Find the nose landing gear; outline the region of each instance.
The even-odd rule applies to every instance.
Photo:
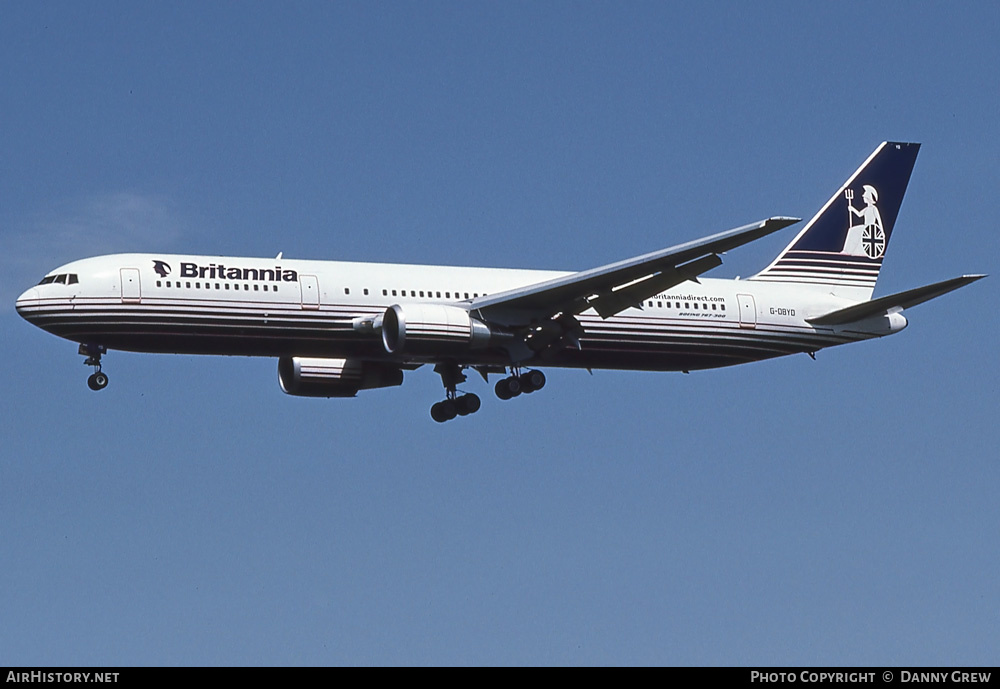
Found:
[[[79,354],[87,357],[83,364],[95,367],[95,372],[89,376],[87,382],[90,389],[96,391],[102,390],[108,385],[109,379],[107,375],[101,371],[101,357],[108,350],[102,345],[93,345],[81,344],[79,348]]]

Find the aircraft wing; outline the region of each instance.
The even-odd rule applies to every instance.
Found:
[[[525,325],[560,314],[573,316],[593,307],[602,318],[608,318],[630,307],[640,307],[644,300],[687,280],[697,281],[698,276],[721,264],[718,254],[750,242],[798,222],[798,218],[774,217],[765,220],[658,251],[539,283],[470,300],[467,308],[480,314],[485,320],[509,326]]]
[[[816,325],[840,325],[858,321],[868,317],[882,315],[894,310],[899,311],[925,302],[986,277],[986,275],[978,274],[974,275],[966,275],[861,303],[812,318],[805,319],[810,323]]]

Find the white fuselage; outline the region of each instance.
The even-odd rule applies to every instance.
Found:
[[[29,321],[54,334],[84,344],[131,351],[266,356],[354,357],[409,366],[431,359],[389,353],[370,324],[393,305],[458,303],[563,276],[566,272],[485,268],[149,254],[121,254],[74,261],[51,272],[43,283],[26,291],[17,301],[17,311]],[[579,350],[567,348],[527,363],[553,366],[653,370],[689,370],[719,367],[818,349],[895,332],[884,318],[842,326],[814,326],[804,320],[851,304],[822,290],[772,282],[705,279],[683,283],[605,320],[589,309],[577,316],[584,330]],[[454,357],[462,365],[502,366],[510,364],[502,350],[485,348]]]

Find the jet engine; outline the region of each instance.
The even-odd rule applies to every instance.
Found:
[[[464,309],[452,306],[433,304],[408,304],[404,306],[396,304],[388,308],[382,318],[382,337],[385,350],[391,354],[436,355],[466,352],[471,349],[481,349],[489,346],[497,334],[484,323],[474,318]]]
[[[278,376],[281,389],[288,394],[298,396],[321,397],[354,397],[359,390],[402,385],[403,373],[401,369],[376,363],[356,359],[291,357],[279,358],[278,367]]]

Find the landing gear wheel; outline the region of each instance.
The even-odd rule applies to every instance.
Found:
[[[431,408],[431,415],[434,420],[440,423],[453,419],[458,415],[458,409],[455,401],[448,399],[434,404]]]
[[[507,388],[507,380],[502,378],[495,386],[495,393],[498,398],[505,401],[511,399],[511,396]]]
[[[479,410],[481,406],[481,400],[476,394],[469,393],[457,398],[455,401],[457,408],[457,413],[463,416],[472,414]]]
[[[531,393],[544,387],[546,380],[544,373],[538,370],[530,370],[517,377],[520,383],[522,388],[525,393]]]
[[[432,405],[430,410],[430,414],[433,420],[439,423],[442,423],[447,420],[442,413],[440,402]]]
[[[495,392],[498,398],[502,400],[508,400],[521,394],[522,390],[522,384],[519,378],[512,376],[503,379],[498,382],[495,387]]]
[[[465,416],[476,413],[480,408],[482,403],[479,397],[472,393],[459,394],[456,387],[466,380],[463,367],[454,362],[443,362],[436,365],[434,370],[440,375],[446,391],[446,399],[432,405],[430,412],[432,418],[439,423],[451,420],[459,416]]]
[[[91,390],[98,391],[103,389],[107,386],[109,381],[108,376],[101,371],[101,357],[107,350],[105,346],[93,344],[80,344],[78,351],[79,354],[87,357],[83,364],[94,367],[94,373],[88,379],[88,385]]]
[[[107,375],[102,372],[97,372],[88,377],[88,385],[91,390],[98,391],[103,389],[108,385],[109,379]]]

